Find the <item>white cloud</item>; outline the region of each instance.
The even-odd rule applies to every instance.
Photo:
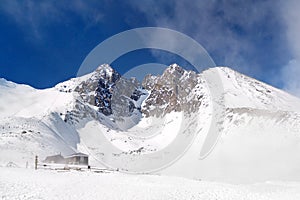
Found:
[[[284,89],[296,95],[300,96],[300,37],[300,2],[297,0],[286,0],[274,1],[270,0],[262,1],[237,1],[233,0],[191,1],[187,3],[184,1],[170,1],[163,3],[158,6],[156,1],[147,1],[147,4],[141,3],[139,4],[135,3],[131,5],[140,11],[144,13],[148,21],[154,24],[155,26],[166,27],[182,32],[194,38],[206,48],[208,52],[218,56],[217,61],[217,65],[226,65],[248,75],[258,78],[263,78],[267,77],[268,82],[278,85],[283,84]],[[262,62],[255,53],[260,48],[266,48],[263,46],[255,46],[258,39],[264,40],[264,38],[273,38],[272,42],[274,47],[279,49],[274,55],[266,51],[265,54],[270,54],[270,59],[286,59],[287,66],[276,66],[272,69],[266,66],[268,60]],[[258,26],[270,26],[268,30]],[[290,61],[286,58],[291,54],[293,55]],[[241,31],[241,35],[234,31]],[[265,75],[267,70],[270,75]],[[271,74],[277,74],[277,76],[271,76]],[[281,48],[286,51],[280,52]]]
[[[281,73],[281,77],[283,81],[284,85],[284,89],[288,92],[295,95],[300,97],[300,65],[299,61],[295,60],[291,60],[287,65],[282,68]]]
[[[240,37],[240,35],[234,31],[239,31],[239,29],[247,34],[249,32],[259,35],[259,30],[255,30],[258,23],[263,19],[265,19],[274,12],[275,4],[271,1],[260,1],[256,2],[254,7],[252,2],[243,1],[242,3],[238,1],[217,1],[190,1],[187,3],[184,1],[170,1],[158,4],[156,1],[147,1],[147,3],[134,3],[131,5],[141,12],[144,13],[148,21],[156,26],[170,28],[184,33],[194,38],[210,52],[214,53],[215,55],[219,56],[217,65],[226,65],[232,67],[250,75],[253,75],[258,72],[261,72],[260,66],[253,60],[250,61],[242,54],[246,52],[251,53],[255,51],[254,42],[246,38],[247,36]],[[277,19],[270,18],[270,21]]]
[[[287,0],[281,2],[281,8],[280,13],[284,22],[286,25],[286,36],[287,40],[292,56],[291,60],[282,68],[281,72],[281,80],[283,84],[284,89],[293,94],[300,97],[300,33],[300,11],[299,13],[300,7],[300,2],[297,0]]]
[[[41,39],[43,34],[44,28],[46,26],[50,23],[64,21],[68,24],[68,17],[66,11],[72,13],[78,16],[89,26],[96,24],[103,19],[103,14],[98,11],[93,3],[82,0],[62,1],[44,1],[26,0],[22,1],[14,0],[4,0],[0,5],[0,10],[15,21],[21,28],[32,36],[36,39]]]
[[[282,1],[281,12],[282,17],[286,25],[286,35],[291,49],[294,57],[299,58],[300,58],[300,34],[299,36],[300,30],[300,11],[299,13],[300,7],[300,2],[297,0],[285,0],[287,1]]]

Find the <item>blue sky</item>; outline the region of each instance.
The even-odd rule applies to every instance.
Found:
[[[300,70],[298,64],[300,60],[300,38],[298,34],[300,30],[300,16],[298,12],[300,5],[297,0],[258,0],[221,0],[199,1],[176,1],[172,0],[160,1],[142,1],[78,0],[68,1],[2,0],[0,4],[0,56],[0,77],[19,83],[25,83],[37,88],[46,88],[75,76],[81,64],[90,51],[101,42],[113,35],[129,29],[149,26],[169,28],[184,33],[197,41],[206,49],[217,65],[230,67],[238,71],[295,94],[300,95]],[[159,62],[167,65],[176,62],[183,65],[188,64],[183,60],[162,51],[141,50],[127,54],[113,63],[113,67],[122,73],[135,66],[151,62]]]

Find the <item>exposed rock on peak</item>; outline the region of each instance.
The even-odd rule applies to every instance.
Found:
[[[82,97],[83,101],[88,103],[93,106],[97,107],[98,111],[103,114],[107,116],[111,116],[114,120],[120,120],[124,117],[129,117],[136,110],[140,111],[140,106],[141,102],[139,100],[142,95],[146,95],[142,88],[140,83],[135,78],[127,79],[123,77],[116,71],[108,65],[105,64],[100,66],[91,74],[89,78],[82,82],[76,87],[75,92],[78,92],[81,97]]]
[[[112,114],[111,113],[111,108],[110,104],[112,93],[113,88],[116,81],[121,77],[119,73],[118,73],[108,65],[106,64],[100,66],[93,72],[89,78],[82,82],[75,88],[75,92],[78,92],[80,96],[81,96],[83,100],[93,106],[97,106],[98,107],[100,112],[106,115]]]
[[[118,73],[108,65],[101,65],[92,73],[91,77],[81,83],[75,90],[75,91],[79,93],[83,100],[93,106],[97,106],[99,112],[107,116],[113,115],[114,120],[122,120],[123,117],[130,117],[135,111],[145,114],[146,117],[153,116],[161,117],[173,111],[177,112],[182,111],[189,113],[196,111],[201,104],[200,99],[204,96],[202,90],[201,82],[203,81],[199,75],[192,71],[187,71],[176,64],[171,64],[164,72],[161,76],[157,76],[147,75],[144,79],[142,84],[135,79],[125,79]]]
[[[184,111],[188,113],[192,112],[196,110],[195,108],[201,106],[201,101],[199,101],[202,95],[201,96],[201,91],[202,87],[200,83],[203,81],[199,75],[192,71],[187,71],[182,68],[176,64],[173,64],[166,69],[162,75],[157,77],[149,75],[144,78],[143,85],[149,91],[150,95],[145,101],[142,111],[146,116],[162,116],[173,111],[177,112]]]

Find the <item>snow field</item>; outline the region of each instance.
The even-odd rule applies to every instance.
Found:
[[[154,199],[159,200],[166,200],[164,199],[176,200],[188,199],[207,200],[296,200],[300,199],[300,183],[286,182],[269,182],[247,185],[236,185],[221,183],[192,180],[182,178],[148,175],[126,175],[118,173],[107,173],[103,174],[90,172],[84,172],[72,171],[62,172],[46,170],[38,170],[15,168],[0,168],[0,198],[4,200],[27,199],[61,199],[65,200],[70,199],[85,199],[126,200],[150,200]]]

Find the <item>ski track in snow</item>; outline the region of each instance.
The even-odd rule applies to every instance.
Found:
[[[128,175],[116,173],[104,173],[102,174],[90,172],[80,172],[74,171],[62,172],[46,170],[40,170],[13,168],[0,168],[0,198],[4,200],[9,200],[20,199],[24,200],[29,199],[99,199],[112,200],[116,199],[129,200],[174,199],[183,200],[181,199],[226,200],[300,200],[300,183],[288,182],[269,182],[247,185],[234,185],[230,184],[200,181],[174,177],[147,175]]]

